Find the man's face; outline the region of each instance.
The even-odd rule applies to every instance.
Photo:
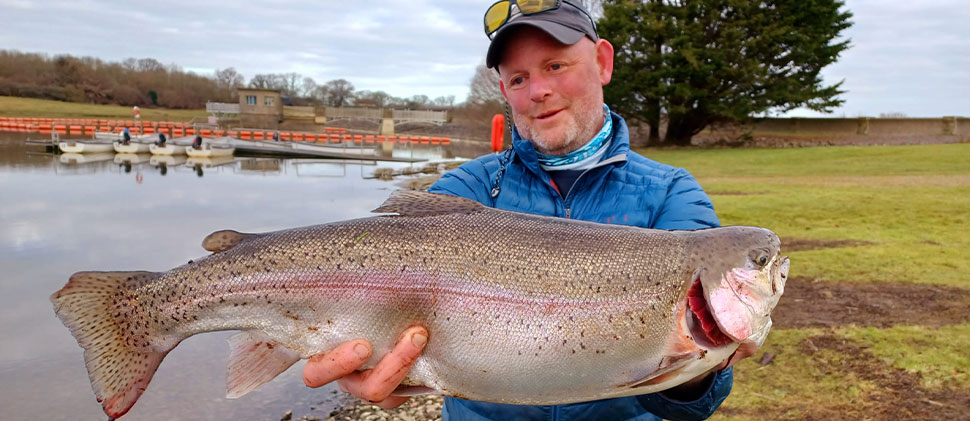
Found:
[[[501,88],[511,108],[517,129],[523,138],[531,140],[538,151],[548,155],[563,155],[576,149],[590,140],[600,129],[604,120],[602,86],[609,82],[612,71],[612,47],[604,39],[595,43],[586,37],[572,45],[563,45],[541,30],[530,27],[524,27],[516,32],[504,47],[502,59],[498,66],[501,80]]]

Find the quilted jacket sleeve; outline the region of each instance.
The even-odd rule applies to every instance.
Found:
[[[652,228],[672,230],[689,230],[716,227],[721,225],[714,211],[712,202],[692,175],[684,169],[677,169],[672,175],[664,204],[660,209],[653,224]]]
[[[466,198],[477,201],[488,206],[492,206],[492,199],[490,195],[491,185],[493,181],[489,179],[488,166],[498,165],[497,160],[488,156],[483,158],[470,161],[453,170],[446,173],[427,190],[432,193],[447,194]]]

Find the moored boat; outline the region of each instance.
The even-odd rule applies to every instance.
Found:
[[[194,141],[191,145],[186,147],[186,154],[190,157],[199,157],[199,158],[232,156],[235,150],[232,137],[222,137],[214,139],[203,139],[200,145],[196,145]]]
[[[146,153],[150,152],[151,143],[144,143],[139,141],[133,140],[127,144],[118,141],[113,144],[114,151],[118,153],[131,154]]]
[[[186,154],[185,150],[187,146],[191,144],[193,137],[188,136],[170,139],[163,145],[158,145],[157,142],[149,147],[150,152],[154,155],[184,155]]]

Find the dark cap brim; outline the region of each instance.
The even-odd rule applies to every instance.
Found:
[[[486,59],[486,64],[487,68],[493,68],[501,61],[504,45],[517,29],[526,26],[531,26],[540,29],[564,45],[571,45],[580,41],[586,34],[585,32],[568,27],[556,22],[539,19],[534,17],[531,19],[514,21],[507,24],[498,31],[493,38],[488,49]]]

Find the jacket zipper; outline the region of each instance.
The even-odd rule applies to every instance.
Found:
[[[571,206],[568,205],[571,193],[574,188],[587,173],[592,170],[616,162],[626,160],[626,154],[620,154],[603,161],[583,171],[572,184],[566,194],[562,199],[565,210],[565,218],[569,219],[571,216]]]

